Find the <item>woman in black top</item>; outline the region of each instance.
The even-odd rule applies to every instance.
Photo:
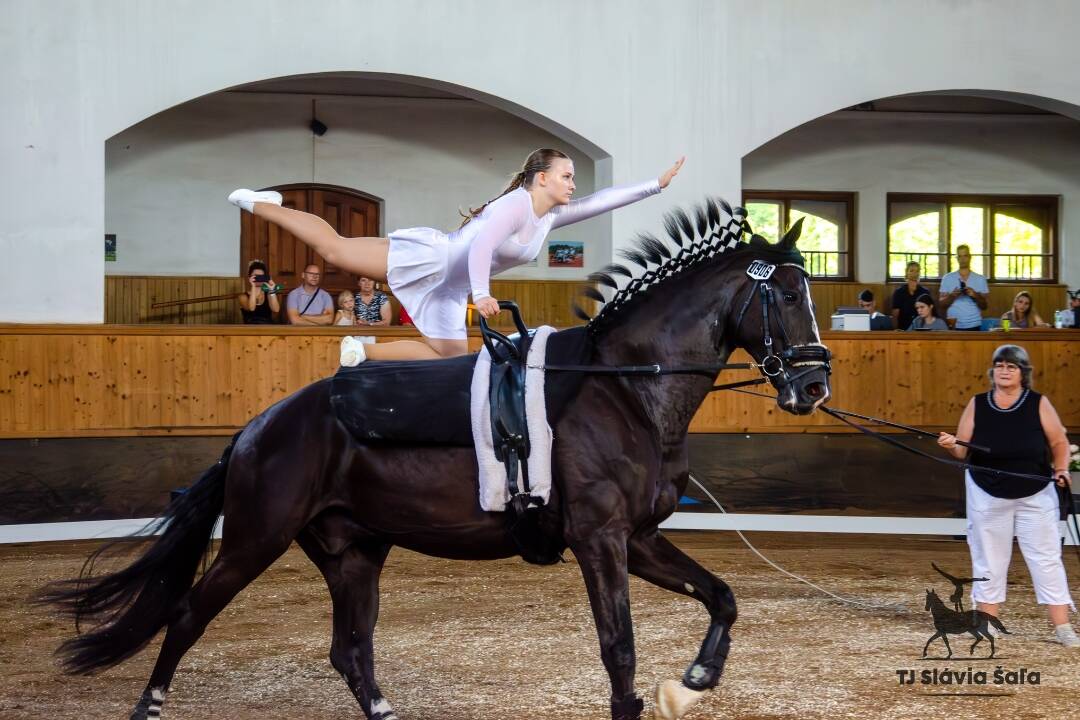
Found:
[[[265,292],[261,286],[266,283],[270,288],[274,287],[267,268],[264,262],[256,259],[251,261],[248,266],[248,274],[249,290],[238,297],[244,324],[273,324],[275,315],[280,312],[280,300],[276,292]]]
[[[1032,577],[1038,603],[1046,605],[1059,642],[1066,647],[1080,648],[1080,640],[1071,626],[1068,613],[1073,607],[1061,558],[1058,497],[1053,483],[1071,490],[1067,433],[1049,400],[1031,389],[1032,368],[1026,351],[1017,345],[1004,345],[995,350],[989,375],[992,389],[971,399],[964,411],[955,436],[942,432],[937,443],[957,457],[979,467],[966,472],[968,535],[974,577],[987,577],[988,581],[973,583],[972,597],[979,609],[997,617],[1000,604],[1005,601],[1006,581],[1014,534],[1018,541]],[[1002,476],[977,468],[990,468],[1046,478],[1041,480]],[[990,448],[990,453],[971,451],[956,444],[957,439]]]

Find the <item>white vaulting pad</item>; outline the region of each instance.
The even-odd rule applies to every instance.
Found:
[[[527,461],[531,496],[546,504],[550,494],[551,484],[551,456],[553,433],[548,421],[545,400],[545,375],[542,367],[545,363],[547,340],[555,328],[542,326],[536,329],[528,351],[526,363],[526,417],[529,435],[530,453]],[[471,422],[479,470],[479,498],[482,509],[486,511],[504,511],[509,498],[505,465],[497,459],[494,451],[491,427],[489,397],[491,360],[485,347],[480,352],[474,368],[471,389]],[[518,486],[523,488],[523,471],[518,467]]]

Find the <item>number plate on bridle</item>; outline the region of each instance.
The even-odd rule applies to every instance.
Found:
[[[751,278],[761,281],[768,280],[772,275],[776,269],[776,265],[770,264],[759,260],[755,260],[750,263],[745,273]]]

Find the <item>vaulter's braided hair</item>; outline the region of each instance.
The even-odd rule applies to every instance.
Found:
[[[667,213],[664,218],[665,232],[676,248],[674,252],[668,244],[651,234],[638,234],[634,247],[620,250],[618,254],[644,271],[639,275],[626,265],[613,263],[589,275],[587,280],[595,285],[584,285],[580,291],[583,296],[600,304],[600,311],[592,317],[576,303],[573,307],[575,315],[585,321],[591,333],[599,333],[624,309],[647,294],[652,287],[719,256],[754,251],[764,252],[785,262],[804,266],[804,261],[795,244],[801,232],[802,219],[796,222],[777,244],[770,243],[763,237],[754,233],[746,218],[746,210],[741,207],[733,208],[721,198],[708,198],[693,209],[693,218],[681,208]],[[616,291],[609,300],[597,285]],[[619,277],[629,280],[621,288]]]
[[[464,218],[459,228],[463,227],[476,217],[480,215],[487,206],[499,198],[521,187],[528,188],[537,173],[549,171],[554,159],[570,159],[566,154],[556,149],[546,148],[541,148],[532,152],[526,159],[520,171],[513,175],[508,186],[498,195],[477,208],[469,208],[468,214],[459,210],[460,215]]]

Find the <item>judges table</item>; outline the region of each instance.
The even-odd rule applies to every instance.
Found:
[[[335,371],[342,328],[211,325],[134,325],[130,326],[0,325],[0,438],[23,438],[230,434],[277,400]],[[986,372],[993,349],[1004,342],[1025,346],[1035,367],[1035,387],[1052,399],[1067,427],[1080,428],[1079,330],[1027,330],[979,333],[824,332],[823,341],[833,351],[832,406],[933,429],[954,428],[968,397],[987,388]],[[718,392],[708,397],[690,427],[696,433],[812,432],[850,432],[823,413],[798,418],[781,411],[769,400],[732,392]],[[412,327],[366,328],[364,332],[379,342],[419,337]],[[757,377],[753,371],[725,371],[723,382]],[[470,347],[479,348],[480,337],[471,333]],[[731,362],[747,359],[737,351]]]

